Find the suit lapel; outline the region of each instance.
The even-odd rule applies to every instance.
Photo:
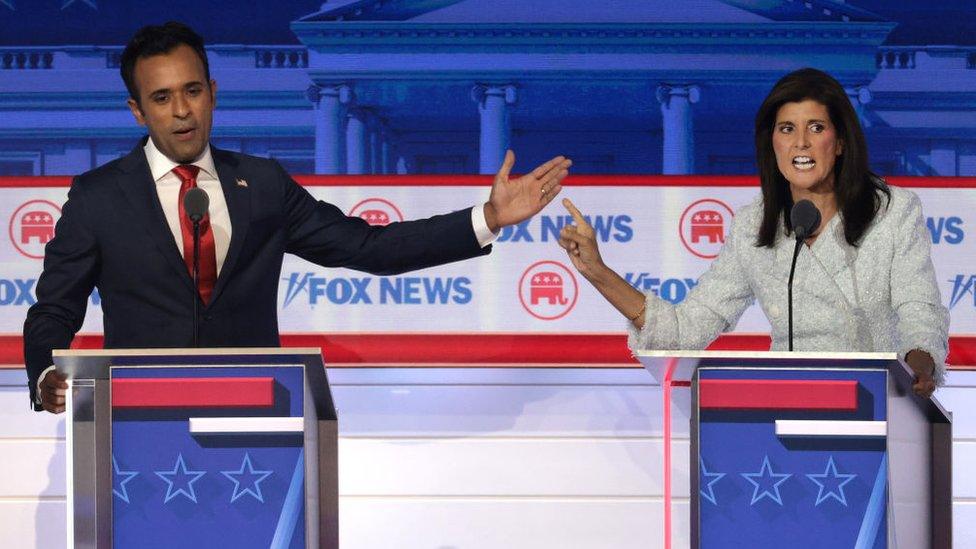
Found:
[[[228,279],[232,276],[250,225],[251,211],[250,191],[247,186],[238,184],[240,176],[237,172],[237,163],[233,156],[221,150],[211,147],[215,166],[227,206],[231,223],[231,240],[229,244],[228,251],[217,279],[210,302],[210,306],[217,300],[225,287]]]
[[[193,291],[192,280],[165,218],[143,148],[144,141],[119,163],[119,167],[127,176],[119,181],[118,186],[129,203],[134,219],[147,220],[141,225],[157,248],[174,270],[176,275],[183,281],[189,291]]]
[[[856,305],[850,263],[854,258],[849,252],[850,248],[846,244],[840,214],[836,214],[825,229],[807,252],[816,257],[811,257],[808,266],[811,272],[808,281],[808,285],[813,293],[825,296],[834,296],[841,300],[845,300],[850,307]]]

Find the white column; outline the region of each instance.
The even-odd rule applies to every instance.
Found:
[[[656,96],[661,106],[663,121],[663,155],[662,174],[690,174],[694,172],[694,138],[691,105],[698,102],[700,95],[700,90],[698,86],[690,85],[672,85],[662,84],[657,88]]]
[[[394,140],[395,136],[388,126],[384,128],[382,136],[382,149],[381,153],[382,157],[382,174],[390,174],[395,173],[396,160]]]
[[[500,167],[506,151],[509,147],[511,134],[510,121],[510,108],[517,101],[517,93],[514,85],[476,85],[472,91],[472,97],[478,103],[480,116],[480,151],[479,174],[495,174]]]
[[[406,175],[412,173],[412,168],[410,160],[406,156],[402,155],[398,155],[395,166],[397,175]]]
[[[371,114],[369,122],[369,162],[370,166],[369,173],[376,174],[383,174],[383,165],[382,156],[383,152],[382,139],[384,122],[377,115]]]
[[[350,87],[345,85],[335,85],[323,86],[313,85],[308,88],[306,96],[314,104],[315,128],[315,173],[324,174],[342,174],[344,138],[343,131],[345,107],[352,99],[352,91]]]
[[[846,87],[845,90],[852,105],[857,115],[862,128],[866,128],[871,126],[871,122],[866,118],[865,114],[866,110],[865,106],[871,101],[872,96],[867,86],[862,85],[858,86]]]
[[[352,175],[360,175],[368,173],[368,157],[367,153],[368,141],[366,112],[358,108],[349,109],[346,127],[346,173]]]

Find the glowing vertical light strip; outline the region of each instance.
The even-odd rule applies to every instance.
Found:
[[[64,419],[65,423],[66,455],[67,464],[66,471],[66,497],[67,519],[67,530],[66,528],[67,542],[66,547],[69,549],[74,549],[74,494],[73,469],[74,465],[73,434],[73,397],[72,380],[67,380],[68,386],[66,393],[65,407],[68,412]]]
[[[671,549],[672,534],[671,529],[672,520],[671,511],[672,500],[671,473],[671,398],[672,378],[678,363],[678,358],[669,358],[666,362],[664,379],[662,384],[663,396],[664,464],[664,549]]]
[[[887,452],[882,458],[872,491],[865,512],[854,549],[872,549],[875,545],[876,538],[879,532],[881,521],[885,511],[887,480]]]
[[[271,549],[285,549],[290,546],[298,520],[300,516],[304,481],[304,448],[300,448],[298,458],[283,505],[282,511],[277,524],[273,539],[269,547]]]

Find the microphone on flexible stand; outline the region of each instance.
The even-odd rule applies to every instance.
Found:
[[[789,351],[793,351],[793,308],[792,291],[795,268],[798,255],[804,240],[813,234],[819,226],[821,221],[821,214],[814,204],[808,200],[801,200],[792,207],[790,218],[796,240],[788,283],[788,318],[789,340]]]
[[[195,187],[188,190],[184,196],[183,201],[184,209],[193,226],[193,247],[194,245],[192,270],[193,288],[193,347],[199,347],[199,259],[200,237],[200,222],[208,212],[209,204],[209,197],[205,190]]]

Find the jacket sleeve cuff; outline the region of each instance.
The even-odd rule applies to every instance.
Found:
[[[55,365],[51,365],[41,372],[34,388],[34,403],[37,407],[41,405],[40,392],[39,388],[40,384],[44,379],[47,374],[56,369]]]
[[[482,249],[495,241],[498,237],[498,233],[493,233],[488,226],[484,213],[484,205],[476,206],[471,209],[471,217],[473,229],[479,245]]]

